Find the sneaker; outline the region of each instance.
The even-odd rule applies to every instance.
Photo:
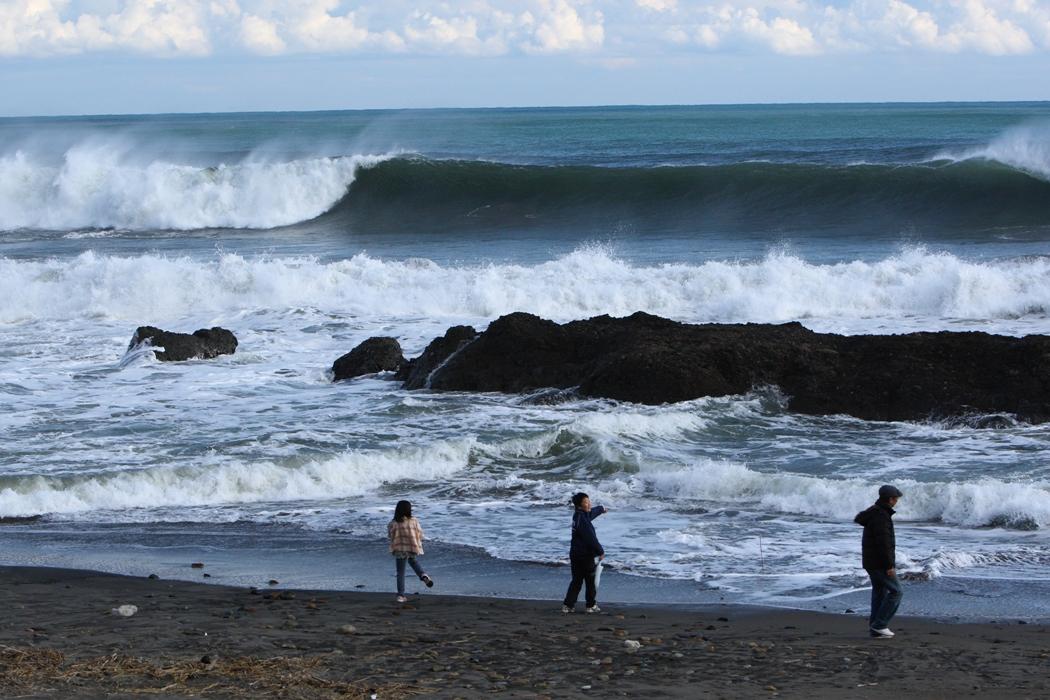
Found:
[[[407,601],[408,600],[406,596],[402,595],[398,595],[396,599],[396,602],[401,603],[406,603]]]
[[[420,578],[423,583],[429,588],[433,587],[434,583],[432,579],[427,574],[423,574]]]
[[[564,614],[569,614],[574,612],[573,608],[566,605],[562,605],[561,612]]]
[[[877,638],[890,638],[894,636],[894,633],[888,628],[883,628],[879,629],[871,628],[870,631],[871,636]]]
[[[596,605],[588,607],[587,607],[585,612],[589,614],[596,613],[598,613],[602,610]]]

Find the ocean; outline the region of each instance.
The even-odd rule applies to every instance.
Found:
[[[908,423],[794,415],[775,387],[757,387],[747,395],[652,407],[596,399],[541,406],[514,395],[409,392],[383,376],[332,383],[332,361],[372,335],[394,335],[411,357],[453,324],[483,327],[502,314],[521,310],[559,321],[642,310],[684,322],[800,322],[813,330],[848,334],[976,330],[1017,336],[1050,331],[1050,103],[501,109],[64,117],[0,119],[0,518],[0,563],[55,565],[190,577],[189,556],[234,564],[214,569],[214,581],[243,583],[280,568],[284,582],[327,588],[393,586],[382,544],[395,501],[411,499],[435,548],[443,590],[559,598],[563,575],[524,592],[504,578],[457,589],[458,569],[539,572],[567,559],[571,493],[583,489],[613,511],[595,523],[626,597],[673,589],[675,600],[711,600],[807,607],[864,594],[855,514],[871,503],[882,482],[899,485],[898,558],[913,587],[987,598],[988,614],[1023,614],[1031,586],[1050,588],[1050,428],[1001,417],[989,428],[981,416]],[[147,349],[128,352],[128,340],[140,324],[186,332],[219,324],[240,340],[237,354],[207,361],[159,363]],[[377,572],[347,572],[354,551],[372,552]]]

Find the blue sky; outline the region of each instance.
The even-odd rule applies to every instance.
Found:
[[[364,0],[1,0],[0,5],[0,113],[6,115],[479,106],[832,101],[1050,100],[1050,0],[446,0]]]

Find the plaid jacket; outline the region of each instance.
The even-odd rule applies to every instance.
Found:
[[[388,525],[388,536],[390,544],[389,548],[391,552],[408,552],[420,555],[424,553],[422,545],[424,534],[418,520],[413,517],[407,517],[402,523],[392,519]]]

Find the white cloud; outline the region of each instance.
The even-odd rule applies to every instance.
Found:
[[[1010,20],[1001,18],[994,8],[987,6],[983,0],[965,0],[962,4],[964,10],[962,18],[951,26],[943,39],[945,47],[951,50],[975,49],[979,52],[994,55],[1026,53],[1035,49],[1031,39],[1025,30]]]
[[[145,53],[162,54],[205,55],[211,52],[210,42],[205,30],[205,21],[200,3],[186,0],[129,0],[123,12],[106,17],[102,24],[103,31],[108,30],[114,39],[114,43]]]
[[[915,46],[931,48],[936,47],[938,43],[940,31],[938,24],[934,18],[929,12],[921,11],[905,2],[898,0],[889,0],[886,11],[882,18],[874,23],[875,28],[880,28],[886,33],[890,35],[897,44],[904,46]]]
[[[664,12],[673,11],[677,6],[677,0],[634,0],[639,7],[657,12]]]
[[[758,11],[753,8],[747,8],[739,18],[739,26],[744,35],[766,44],[777,53],[791,55],[802,55],[818,53],[819,48],[811,31],[794,20],[779,16],[767,22],[760,18]]]
[[[340,0],[309,0],[302,4],[302,9],[289,24],[289,30],[307,50],[327,52],[352,51],[362,47],[369,38],[368,30],[358,25],[353,11],[343,14],[331,14],[331,10],[337,10],[340,4]]]
[[[404,29],[404,39],[412,46],[425,50],[474,55],[492,55],[506,53],[509,47],[502,28],[513,18],[493,16],[496,25],[483,39],[481,23],[474,15],[443,17],[424,12],[417,12]]]
[[[264,19],[254,15],[243,15],[240,26],[240,38],[243,45],[253,52],[261,54],[280,54],[286,50],[286,43],[279,35],[276,23]]]
[[[103,51],[175,56],[246,52],[263,55],[290,53],[405,53],[486,56],[523,52],[533,54],[573,53],[601,58],[669,51],[771,52],[788,55],[871,51],[949,52],[1000,55],[1050,51],[1050,0],[0,0],[0,56],[41,56]]]
[[[157,55],[204,55],[212,51],[200,0],[126,0],[119,11],[104,15],[82,14],[70,16],[70,0],[5,0],[0,7],[0,55],[42,55],[72,53],[95,50],[122,49]]]
[[[528,19],[535,22],[535,28],[532,33],[532,40],[524,46],[526,50],[537,53],[550,53],[574,50],[588,50],[600,48],[604,40],[603,14],[599,11],[594,11],[589,18],[584,18],[568,0],[540,0],[534,16],[530,13]]]
[[[718,25],[704,24],[697,27],[695,31],[695,39],[696,43],[705,48],[711,50],[717,49],[722,40]]]

